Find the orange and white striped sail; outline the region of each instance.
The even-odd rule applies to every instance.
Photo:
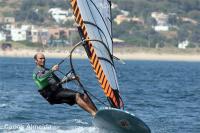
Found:
[[[85,48],[87,52],[89,52],[88,56],[91,64],[102,88],[111,106],[117,108],[121,108],[123,107],[123,103],[119,93],[119,88],[114,65],[113,60],[113,52],[112,31],[111,29],[112,27],[110,10],[111,4],[108,0],[71,0],[71,3],[76,22],[81,28],[83,35],[84,39],[87,39]]]

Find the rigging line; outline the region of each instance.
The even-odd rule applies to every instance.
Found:
[[[73,66],[72,59],[72,55],[75,49],[79,46],[84,44],[83,41],[80,41],[80,42],[76,44],[70,52],[70,64],[72,73],[76,76],[78,75],[75,73],[75,70]],[[88,90],[87,92],[80,80],[76,80],[78,84],[87,96],[93,106],[97,109],[96,105],[94,103],[90,97],[88,93]]]
[[[123,60],[113,55],[113,58],[118,61],[122,63],[122,64],[126,64]]]
[[[114,68],[114,66],[111,61],[103,57],[97,57],[101,60],[103,60],[107,62],[113,66]]]
[[[69,58],[70,55],[68,55],[64,58],[58,63],[56,64],[59,66],[68,58]],[[66,74],[59,70],[57,71],[60,72],[62,75],[67,76],[71,71],[70,69]]]
[[[109,34],[110,38],[112,38],[112,36],[111,36],[107,26],[104,19],[103,18],[103,17],[99,10],[92,0],[90,0],[91,2],[95,7],[99,13],[99,14],[101,17],[104,23]]]
[[[111,34],[106,24],[105,20],[104,20],[102,15],[97,7],[94,3],[94,2],[90,0],[90,1],[96,9],[101,17],[101,19],[102,19],[107,30],[111,39],[112,43],[113,46],[113,43],[113,42]],[[117,79],[114,79],[117,89],[119,90],[119,86],[117,84]],[[111,56],[113,53],[113,47],[112,48],[112,52],[111,54],[109,50],[109,53]],[[114,65],[114,63],[113,58],[111,58],[113,63],[113,67]],[[87,2],[88,7],[91,7],[89,5],[87,0],[86,0]],[[108,2],[110,1],[106,1],[110,4],[110,7],[111,7],[111,0],[110,3]],[[94,21],[95,21],[94,16],[95,15],[92,15]],[[91,13],[92,14],[93,14],[91,10],[90,8],[89,9]],[[114,71],[112,71],[114,75],[115,75]],[[101,38],[101,40],[103,40],[102,37]],[[110,20],[109,20],[110,22],[112,21]],[[99,32],[100,36],[102,35],[100,34]],[[111,13],[111,8],[110,10]],[[111,24],[112,26],[112,23]],[[112,33],[112,30],[111,31]],[[107,41],[107,38],[106,39]],[[114,68],[115,70],[115,67]]]
[[[90,41],[97,41],[97,42],[100,42],[100,44],[102,44],[105,47],[110,56],[111,59],[111,61],[108,59],[105,58],[104,59],[100,57],[99,59],[102,60],[103,59],[104,61],[107,61],[109,64],[111,64],[111,66],[113,66],[114,70],[112,70],[113,75],[115,75],[114,70],[115,70],[114,61],[113,61],[113,55],[111,55],[111,53],[110,53],[109,49],[105,46],[105,43],[103,41],[100,41],[100,40],[90,40]],[[114,78],[115,84],[117,84],[117,80]],[[119,90],[119,87],[118,86],[116,86],[117,88]],[[87,41],[87,40],[86,40]],[[111,61],[112,61],[112,62]]]
[[[91,8],[88,1],[86,0],[87,5],[91,15],[96,26],[97,25],[96,18],[95,20],[92,10],[91,12]],[[99,33],[99,35],[102,41],[103,41],[103,38],[100,31],[102,30],[99,30],[100,28],[98,30],[98,26],[97,29]],[[99,13],[102,19],[103,20],[103,19],[100,12],[99,12],[97,7],[96,7],[92,1],[90,1],[94,6]],[[106,45],[104,46],[108,46],[108,50],[110,48],[108,42],[106,37],[106,39],[107,45],[105,44]],[[103,53],[101,49],[99,49],[99,52]],[[106,23],[103,21],[105,26],[106,28]],[[95,38],[97,38],[96,36]],[[102,33],[103,33],[104,32],[102,32]],[[106,67],[107,69],[107,66]]]
[[[111,0],[107,0],[107,1],[109,4],[110,9],[109,7],[110,10],[109,14],[110,12],[110,18],[108,17],[106,18],[110,21],[111,25],[111,40],[113,36],[112,29],[112,20],[111,22],[112,17],[111,6],[112,5]]]
[[[113,61],[113,55],[111,54],[109,48],[108,50],[108,46],[107,48],[106,45],[103,41],[95,39],[86,39],[83,41],[94,41],[98,42],[103,45],[106,49],[110,57],[113,64],[114,64]]]
[[[101,17],[103,21],[108,32],[110,37],[111,37],[110,33],[104,19],[103,18],[100,12],[94,3],[90,0],[91,4],[92,3],[99,13],[99,14]],[[108,52],[113,63],[114,64],[112,56],[110,52]],[[115,79],[115,84],[117,84],[117,80],[115,78],[114,81]],[[86,0],[87,2],[88,7],[90,7],[89,5],[87,0]],[[92,16],[95,22],[95,20],[93,14]],[[89,9],[92,15],[91,9],[89,8]],[[118,88],[120,87],[116,86],[118,90],[120,89]],[[113,73],[115,72],[113,71],[112,71]],[[109,51],[108,49],[107,51]],[[100,35],[101,35],[101,34],[100,33]],[[101,36],[101,38],[102,38],[102,37]],[[106,48],[106,47],[105,46],[105,48]],[[114,73],[114,75],[115,75],[115,74]]]
[[[108,107],[108,105],[103,102],[95,96],[90,92],[84,88],[84,87],[80,81],[79,80],[75,80],[78,82],[76,82],[86,94],[87,95],[89,95],[86,93],[90,93],[89,94],[90,95],[95,98],[98,102]],[[79,46],[83,44],[83,41],[79,41],[81,42],[77,43],[71,51],[70,54],[70,64],[72,69],[67,73],[73,72],[76,77],[76,74],[73,66],[72,59],[72,54],[75,49]],[[92,103],[95,105],[93,102]]]
[[[114,66],[111,61],[107,59],[102,57],[98,57],[99,59],[109,62],[109,64],[113,65],[113,68],[111,69],[114,69]],[[81,37],[81,38],[83,42],[83,45],[86,44],[84,42],[88,41],[86,39],[85,41],[82,33],[81,30],[82,32],[81,28],[79,32]],[[104,45],[102,45],[106,48],[107,48],[108,54],[109,52],[108,48]],[[119,86],[117,85],[116,86],[116,87],[119,91]],[[115,80],[114,78],[115,84],[117,84],[116,78]],[[114,70],[112,70],[113,74],[116,76],[114,72]],[[104,42],[99,43],[102,44],[104,44]],[[79,31],[79,28],[78,29]],[[88,38],[88,40],[89,40],[89,39]],[[112,55],[111,54],[111,56],[112,56]]]
[[[95,23],[96,25],[96,20],[94,18],[93,12],[91,11],[91,7],[89,5],[88,0],[86,0],[87,5],[93,19],[93,20]],[[101,40],[103,40],[101,35],[99,31],[100,30],[98,30]],[[96,9],[98,10],[97,7]]]
[[[102,101],[98,98],[88,91],[86,90],[89,94],[90,95],[94,98],[100,103],[103,105],[107,106],[108,107],[110,106],[108,105],[104,102]]]
[[[115,68],[113,58],[110,59],[112,59],[112,64],[110,65],[112,65],[114,70],[112,70],[113,75],[115,75],[116,76],[114,72],[115,70]],[[117,80],[118,79],[114,78],[115,83],[117,88],[118,91],[119,89],[119,85],[118,87],[117,83],[118,85]],[[99,40],[92,40],[88,39],[90,41],[97,41],[104,45],[105,46],[104,42],[103,42]],[[112,54],[111,56],[110,51],[108,51],[109,55],[112,57]],[[85,40],[87,41],[87,39]],[[108,50],[108,49],[107,48],[107,50]]]
[[[70,52],[70,55],[69,56],[71,69],[75,76],[76,76],[76,74],[74,70],[74,68],[72,62],[72,54],[77,47],[83,44],[83,41],[78,42],[75,46],[74,46]]]
[[[103,18],[102,14],[100,12],[96,5],[94,4],[94,2],[90,0],[91,3],[93,4],[93,5],[96,9],[97,10],[103,21],[105,26],[108,32],[111,39],[112,37],[109,31],[104,19]],[[92,15],[94,21],[95,21],[94,16],[90,8],[89,8],[90,12]],[[109,51],[110,57],[111,57],[113,64],[114,64],[113,59],[111,56],[112,54],[110,53],[110,51]],[[88,3],[88,0],[86,0],[87,2],[88,7],[90,7]],[[115,79],[115,84],[117,84],[117,80]],[[102,35],[99,32],[100,36]],[[117,85],[117,89],[119,89]],[[103,40],[101,36],[101,39]],[[107,51],[108,51],[108,48]],[[113,50],[113,48],[112,49]],[[112,40],[112,39],[111,40]],[[113,44],[112,44],[113,45]],[[112,51],[113,52],[113,51]],[[113,65],[114,66],[114,65]],[[115,67],[114,68],[115,68]],[[114,73],[114,72],[113,72]]]
[[[103,57],[99,57],[100,60],[102,60],[106,61],[112,65],[114,68],[114,65],[110,60]],[[98,28],[102,31],[98,26],[92,23],[87,21],[82,21],[87,24],[87,23],[95,26]],[[109,50],[105,43],[102,41],[101,45],[102,43],[103,45],[106,49],[106,50],[110,55]],[[83,32],[79,31],[82,41],[84,41],[85,38],[84,38],[82,33]],[[110,57],[114,57],[112,54]],[[104,36],[106,35],[102,32]],[[77,29],[79,30],[79,28]],[[81,30],[83,29],[80,29]],[[107,41],[107,38],[106,39]]]
[[[101,31],[101,32],[106,40],[106,41],[108,45],[108,38],[107,40],[106,36],[102,30],[99,26],[91,22],[87,21],[83,21],[83,23],[88,24],[89,24],[95,27],[100,31]],[[109,49],[107,45],[105,46]],[[100,33],[100,35],[101,35],[101,34]],[[102,40],[103,40],[103,39],[102,38]],[[112,39],[111,38],[111,40],[112,40]]]
[[[113,34],[112,25],[113,27],[112,18],[112,14],[111,7],[112,5],[111,0],[107,0],[109,4],[110,8],[110,18],[107,19],[110,21],[111,25],[111,38],[112,36],[111,40],[112,38],[112,44],[113,42]],[[113,48],[112,46],[112,50],[113,52]],[[112,54],[113,54],[113,53],[112,52]]]
[[[60,73],[65,76],[68,75],[59,70],[56,71],[60,72]]]
[[[112,37],[106,24],[105,20],[104,20],[102,15],[97,7],[94,3],[94,2],[90,0],[90,1],[94,6],[98,12],[102,19],[107,30],[109,34],[110,38],[112,38]],[[88,0],[86,0],[87,2],[88,7],[91,7],[89,5],[88,3]],[[92,16],[95,21],[94,16],[94,15],[93,14]],[[92,15],[91,9],[89,8],[89,9]]]
[[[111,7],[111,0],[107,0],[107,1],[110,5]]]
[[[102,101],[91,93],[91,92],[86,89],[85,90],[88,94],[94,98],[101,104],[108,107],[110,106],[108,105],[104,102]],[[75,82],[78,86],[80,84],[76,82]]]
[[[66,56],[66,57],[61,60],[58,64],[59,65],[61,65],[68,57],[69,59],[69,55]]]
[[[112,56],[110,52],[105,46],[105,43],[103,41],[92,39],[94,40],[88,39],[84,40],[87,41],[96,41],[101,43],[99,44],[102,44],[106,49],[108,52],[112,62],[111,66],[112,65],[114,70],[111,72],[113,72],[113,75],[115,75],[114,71],[115,71],[115,68],[113,58],[113,54]],[[116,85],[117,85],[117,79],[115,78],[114,80]],[[119,91],[119,86],[116,86],[117,88]]]
[[[104,33],[100,27],[93,23],[88,21],[83,21],[83,23],[91,25],[95,27],[100,31],[101,31],[101,32],[106,40],[106,41],[108,45],[108,41]],[[107,48],[107,53],[109,49],[107,45],[106,44],[103,46]],[[103,53],[101,50],[99,51],[102,53]],[[111,40],[112,42],[112,39]],[[103,42],[103,41],[102,40],[102,42]],[[107,60],[108,62],[108,59]],[[110,61],[109,62],[110,64]]]

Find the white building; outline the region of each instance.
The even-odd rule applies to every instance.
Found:
[[[161,12],[152,12],[151,15],[151,17],[155,19],[157,23],[157,25],[167,25],[168,23],[168,21],[169,15],[165,14]]]
[[[0,32],[0,41],[5,41],[6,39],[6,34],[5,34],[2,32]]]
[[[111,6],[112,9],[118,8],[118,5],[114,3],[112,3]]]
[[[169,31],[169,26],[165,25],[156,25],[158,26],[153,26],[154,30],[157,31]]]
[[[124,15],[127,16],[129,15],[129,12],[124,10],[119,11]]]
[[[59,8],[52,8],[47,12],[50,13],[53,19],[58,23],[63,23],[67,21],[68,20],[73,20],[73,16],[71,12],[69,11],[71,10],[66,11],[68,10],[63,10]]]
[[[22,41],[26,40],[26,30],[25,30],[21,28],[13,28],[9,31],[11,31],[11,39],[14,41]]]
[[[14,28],[15,28],[15,24],[6,24],[2,26],[3,29],[9,31]]]
[[[169,15],[165,14],[161,12],[152,12],[151,15],[151,17],[155,19],[157,23],[157,25],[151,28],[154,28],[155,31],[168,31],[169,30],[168,21]]]
[[[188,40],[184,40],[186,41],[181,42],[178,44],[178,48],[183,49],[187,49],[185,48],[189,45],[189,41]]]

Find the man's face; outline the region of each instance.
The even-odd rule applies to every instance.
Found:
[[[36,64],[39,66],[40,66],[44,67],[45,65],[45,56],[43,54],[39,53],[40,54],[37,54]]]

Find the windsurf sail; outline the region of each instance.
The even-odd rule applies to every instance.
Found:
[[[85,43],[84,46],[91,64],[98,80],[103,90],[105,95],[110,103],[111,107],[118,108],[123,108],[123,103],[122,99],[120,95],[118,82],[117,79],[116,72],[113,60],[113,48],[112,33],[111,10],[111,1],[105,0],[71,0],[71,4],[76,23],[79,25],[79,31],[81,32],[81,36]]]

